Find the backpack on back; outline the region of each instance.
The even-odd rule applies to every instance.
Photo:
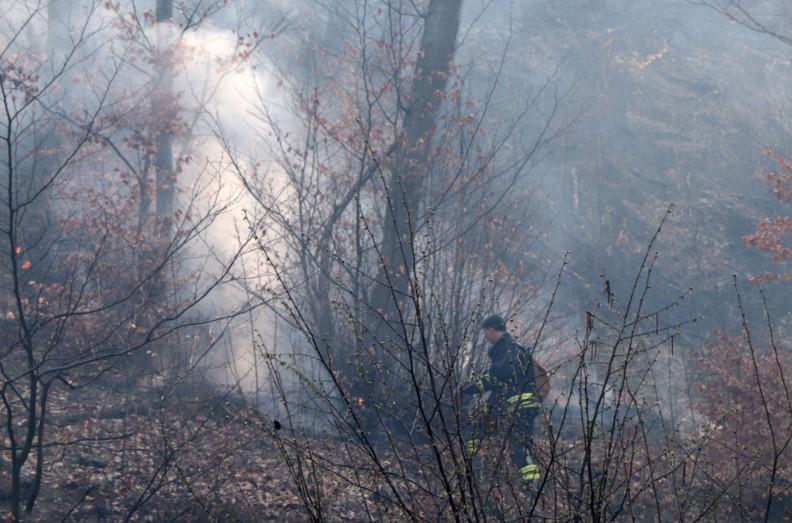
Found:
[[[532,357],[532,363],[534,371],[535,386],[536,392],[542,402],[546,400],[551,389],[549,376],[546,370]]]
[[[530,350],[523,346],[519,346],[521,350],[519,359],[525,365],[530,360],[530,365],[533,369],[534,379],[534,388],[541,402],[545,401],[549,394],[551,387],[549,376],[545,368],[540,365],[533,355],[533,350]]]

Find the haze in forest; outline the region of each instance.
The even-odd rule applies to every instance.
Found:
[[[0,516],[12,521],[321,521],[558,520],[562,521],[722,519],[780,521],[792,514],[789,280],[792,182],[792,61],[792,11],[778,0],[0,0]],[[497,385],[504,364],[528,382]],[[530,436],[519,450],[508,419]],[[507,389],[510,412],[494,397]],[[520,353],[503,364],[505,350]]]

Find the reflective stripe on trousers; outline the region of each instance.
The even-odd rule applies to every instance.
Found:
[[[515,395],[510,397],[506,400],[509,405],[517,409],[534,408],[538,408],[540,405],[536,399],[534,394],[530,392],[527,392]]]
[[[539,466],[536,464],[529,464],[520,468],[519,471],[522,481],[529,481],[538,480],[540,477],[539,470]]]

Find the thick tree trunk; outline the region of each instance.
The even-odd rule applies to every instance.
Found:
[[[172,36],[173,0],[156,0],[155,12],[156,28],[156,46],[153,70],[155,76],[151,96],[151,116],[150,129],[153,151],[146,159],[147,163],[140,179],[139,223],[147,239],[152,242],[153,250],[144,250],[142,260],[145,272],[159,265],[168,254],[166,250],[173,236],[173,218],[176,183],[173,156],[173,124],[176,114],[174,106],[172,64]],[[160,267],[146,284],[144,296],[147,302],[158,305],[166,305],[173,283],[167,280],[168,267]],[[143,352],[138,352],[130,361],[136,372],[129,375],[132,380],[151,375],[155,361]],[[140,317],[134,321],[145,329],[157,319]],[[160,341],[160,351],[166,351],[166,342]],[[155,217],[151,221],[152,204]],[[150,176],[150,168],[153,168],[153,181]]]
[[[26,210],[25,226],[20,239],[25,245],[48,244],[41,239],[47,237],[49,224],[53,223],[54,219],[51,215],[51,204],[48,194],[39,192],[48,182],[60,165],[64,143],[53,120],[44,117],[38,120],[36,133],[35,160],[32,165],[32,172],[28,183],[20,184],[21,199],[30,202]],[[63,67],[64,63],[73,47],[70,37],[69,22],[72,12],[72,0],[53,0],[47,4],[47,35],[46,44],[47,68],[41,79],[42,88]],[[52,278],[53,274],[44,274],[37,264],[29,274],[34,279]],[[60,100],[58,104],[68,104],[69,100]],[[41,256],[37,252],[32,256]]]
[[[366,399],[366,406],[359,415],[367,430],[380,426],[381,420],[393,421],[397,426],[379,428],[401,430],[415,409],[415,405],[398,405],[399,412],[381,417],[380,408],[393,404],[393,398],[404,397],[396,391],[411,380],[398,369],[407,364],[409,348],[399,334],[402,329],[402,321],[412,321],[414,313],[409,306],[414,257],[413,234],[421,207],[429,156],[439,111],[445,95],[458,33],[462,0],[431,0],[426,14],[422,38],[417,60],[410,102],[404,114],[404,130],[393,156],[394,162],[388,179],[387,200],[380,250],[383,260],[369,297],[363,345],[370,356],[363,361],[356,358],[355,364],[361,374],[352,376],[351,395]]]
[[[158,27],[157,31],[158,39],[158,60],[156,86],[154,94],[153,108],[155,117],[164,119],[157,126],[157,132],[155,140],[156,152],[154,162],[156,181],[156,211],[157,221],[160,227],[159,233],[167,239],[171,232],[177,181],[175,175],[173,157],[173,138],[170,126],[172,122],[173,108],[172,78],[168,40],[165,36],[167,29],[164,25],[172,20],[173,14],[173,0],[157,0],[155,14]]]
[[[388,190],[388,206],[386,210],[382,241],[380,247],[384,261],[373,290],[370,301],[376,321],[380,324],[376,330],[380,343],[390,329],[388,323],[398,318],[398,309],[410,291],[410,277],[414,260],[413,236],[421,205],[421,196],[428,166],[428,157],[436,126],[438,113],[445,94],[458,34],[462,0],[430,0],[417,62],[411,102],[408,107],[404,120],[404,132],[390,177]]]

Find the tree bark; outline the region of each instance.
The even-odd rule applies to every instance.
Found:
[[[438,113],[442,103],[447,85],[459,28],[462,0],[431,0],[425,18],[425,23],[417,61],[411,102],[406,111],[404,119],[404,131],[387,189],[388,205],[386,210],[382,240],[380,247],[383,260],[371,297],[370,303],[378,326],[376,330],[380,343],[388,328],[388,323],[398,317],[398,308],[409,293],[411,269],[414,261],[413,236],[419,211],[430,149],[436,126]]]
[[[415,314],[415,310],[409,307],[414,260],[413,243],[415,226],[421,207],[429,156],[439,113],[447,86],[459,28],[462,0],[431,0],[426,13],[422,37],[417,59],[410,101],[405,111],[403,131],[395,149],[386,188],[386,207],[379,252],[382,262],[367,301],[366,322],[363,344],[373,361],[356,363],[363,375],[353,374],[350,392],[353,397],[366,398],[373,408],[364,408],[358,415],[366,430],[399,428],[380,426],[382,417],[376,412],[383,406],[392,404],[395,390],[410,382],[410,377],[402,375],[396,360],[409,360],[411,348],[399,333]],[[386,416],[397,424],[416,410],[414,405],[397,406],[406,416]]]
[[[160,232],[164,238],[169,237],[172,227],[172,217],[174,210],[176,179],[173,162],[173,139],[171,125],[173,118],[173,101],[170,51],[167,47],[167,40],[165,36],[165,24],[172,21],[173,13],[173,0],[157,0],[155,15],[157,24],[158,58],[157,75],[153,107],[155,117],[163,118],[164,121],[158,122],[155,141],[156,151],[154,162],[156,181],[156,214]]]

